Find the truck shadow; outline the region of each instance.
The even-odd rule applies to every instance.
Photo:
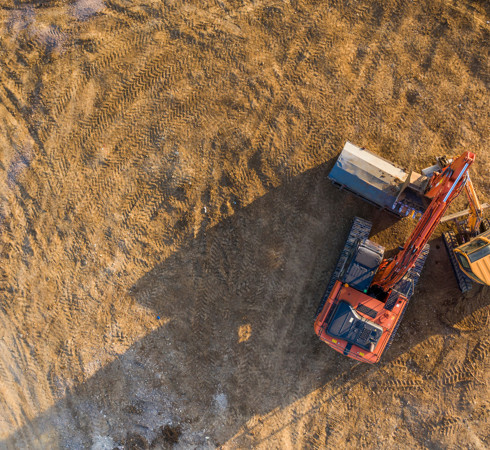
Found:
[[[366,373],[378,370],[435,333],[452,333],[452,325],[482,306],[482,299],[473,301],[470,294],[465,297],[463,307],[448,315],[441,312],[462,302],[442,242],[435,240],[418,288],[393,345],[380,366],[361,365],[336,353],[319,341],[313,332],[313,317],[355,215],[373,220],[375,232],[381,232],[397,220],[330,185],[326,177],[332,164],[328,163],[300,175],[238,211],[214,227],[189,240],[184,247],[149,272],[132,287],[131,294],[136,301],[154,312],[164,324],[138,341],[126,352],[69,392],[52,407],[23,426],[0,444],[1,448],[20,448],[28,441],[36,446],[83,448],[102,443],[129,446],[135,437],[156,447],[166,445],[159,431],[165,425],[181,427],[181,446],[216,447],[244,431],[252,419],[285,408],[316,390],[360,382]]]

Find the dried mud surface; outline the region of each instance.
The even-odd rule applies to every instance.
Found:
[[[0,443],[2,448],[271,448],[488,448],[490,444],[490,290],[480,287],[463,296],[459,291],[437,232],[417,291],[391,349],[377,366],[360,365],[330,350],[313,334],[313,316],[355,214],[374,221],[374,239],[395,250],[413,226],[409,220],[397,222],[363,202],[333,188],[325,177],[347,139],[405,167],[420,170],[442,154],[457,155],[468,149],[478,154],[472,177],[483,201],[490,201],[489,98],[489,9],[486,1],[223,1],[213,2],[93,0],[59,1],[5,1],[0,8]]]

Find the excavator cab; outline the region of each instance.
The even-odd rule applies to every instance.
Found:
[[[380,325],[362,316],[345,300],[341,300],[337,306],[327,329],[327,333],[331,336],[335,338],[343,339],[352,345],[356,345],[365,350],[373,352],[384,331]]]
[[[461,269],[469,278],[480,284],[490,285],[490,230],[481,234],[469,242],[454,249],[454,253]]]

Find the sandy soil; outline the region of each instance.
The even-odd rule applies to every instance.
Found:
[[[0,10],[0,448],[9,448],[231,448],[488,448],[490,444],[490,289],[480,287],[463,296],[459,292],[437,230],[418,290],[391,349],[376,367],[354,363],[321,343],[313,333],[313,316],[355,214],[374,221],[374,239],[392,250],[402,243],[414,223],[395,220],[330,185],[326,177],[346,139],[404,167],[421,170],[441,154],[458,155],[468,149],[478,154],[472,177],[483,201],[490,201],[489,98],[489,6],[485,1],[455,0],[407,1],[151,1],[97,0],[5,1]]]

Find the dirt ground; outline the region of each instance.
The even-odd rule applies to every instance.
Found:
[[[332,186],[326,177],[347,139],[407,168],[419,170],[434,163],[435,156],[476,152],[471,175],[482,201],[490,201],[489,92],[490,6],[484,0],[284,1],[195,1],[56,0],[4,1],[0,14],[0,448],[265,448],[490,448],[490,288],[477,287],[463,296],[459,291],[437,229],[418,288],[392,347],[377,366],[361,365],[334,352],[313,334],[313,317],[355,215],[374,221],[374,239],[390,249],[398,248],[414,225],[409,219],[398,221]]]

